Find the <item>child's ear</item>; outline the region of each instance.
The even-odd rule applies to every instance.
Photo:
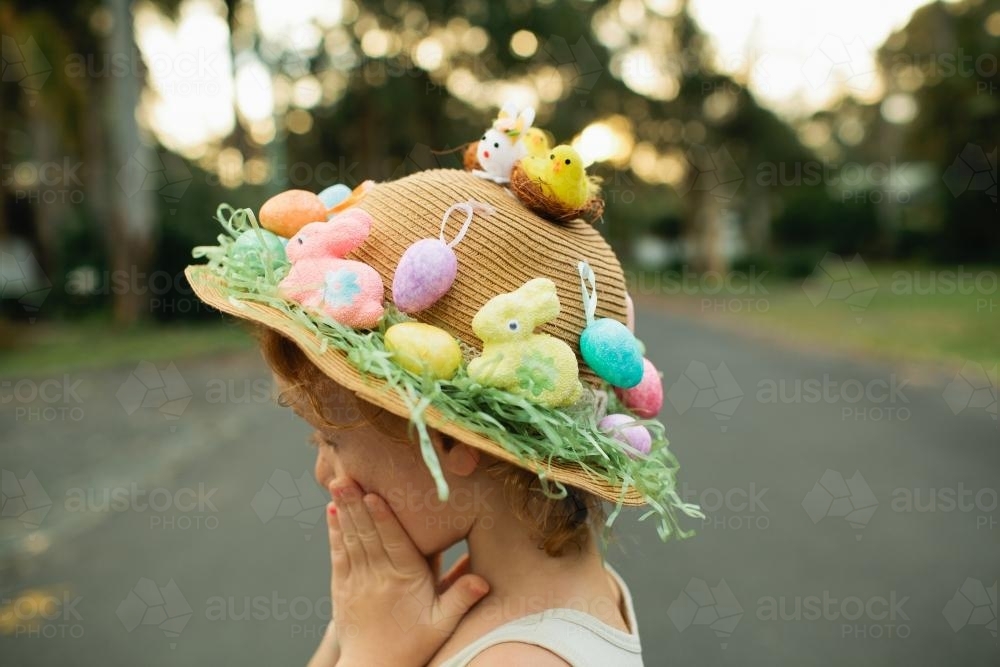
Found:
[[[479,450],[475,449],[437,431],[431,431],[432,442],[435,446],[444,469],[453,474],[460,477],[468,477],[476,470],[481,456]]]

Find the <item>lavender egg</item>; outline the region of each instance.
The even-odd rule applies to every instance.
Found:
[[[445,243],[438,239],[423,239],[412,244],[403,254],[396,269],[392,283],[393,301],[399,310],[406,313],[415,313],[429,308],[450,290],[457,273],[457,259],[453,250]]]
[[[636,453],[648,456],[652,445],[652,437],[648,429],[641,425],[629,426],[625,425],[635,421],[630,415],[615,413],[605,416],[598,424],[598,428],[623,444],[628,455],[634,457]]]

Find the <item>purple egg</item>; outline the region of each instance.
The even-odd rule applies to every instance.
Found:
[[[455,253],[447,244],[438,239],[423,239],[412,244],[403,254],[395,271],[392,288],[394,303],[399,310],[406,313],[414,313],[427,309],[449,291],[456,277],[458,265]]]
[[[629,426],[624,425],[636,421],[632,416],[618,413],[605,416],[598,424],[598,428],[623,444],[628,455],[634,457],[636,452],[645,455],[649,454],[652,444],[652,437],[648,429],[641,425]]]

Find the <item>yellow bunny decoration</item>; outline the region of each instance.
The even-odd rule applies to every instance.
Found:
[[[482,355],[472,360],[468,366],[468,376],[481,384],[500,388],[523,396],[536,403],[551,407],[562,407],[576,402],[582,392],[576,355],[566,343],[548,334],[533,333],[536,328],[556,318],[559,314],[560,306],[554,282],[545,278],[537,278],[527,282],[515,291],[493,297],[477,312],[472,322],[473,331],[484,343]]]

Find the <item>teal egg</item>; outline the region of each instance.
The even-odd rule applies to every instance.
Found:
[[[251,229],[242,233],[235,241],[231,253],[233,260],[247,263],[250,267],[259,272],[264,272],[264,261],[268,260],[272,269],[288,263],[286,255],[284,239],[264,229],[255,230]]]
[[[624,324],[609,318],[602,318],[588,325],[580,336],[580,348],[583,359],[596,374],[615,387],[630,388],[640,384],[644,374],[643,355],[637,340]]]
[[[350,187],[346,185],[338,183],[326,188],[317,195],[327,208],[332,208],[346,199],[350,195],[352,191]]]

